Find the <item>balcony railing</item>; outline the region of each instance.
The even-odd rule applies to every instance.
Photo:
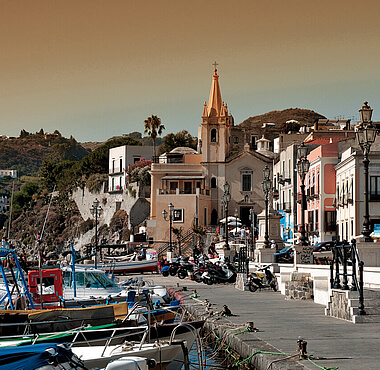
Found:
[[[162,195],[166,195],[164,194],[170,195],[170,194],[174,195],[179,194],[188,194],[193,195],[198,194],[198,190],[200,195],[210,195],[210,190],[208,189],[195,188],[187,189],[181,188],[177,188],[175,189],[159,189],[159,194]]]
[[[109,174],[113,174],[122,173],[126,170],[125,169],[120,167],[113,167],[115,168],[110,168],[109,170]]]

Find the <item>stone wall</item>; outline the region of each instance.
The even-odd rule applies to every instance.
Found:
[[[295,272],[292,275],[291,280],[285,283],[285,293],[286,299],[292,299],[301,300],[312,299],[314,298],[313,293],[313,282],[311,279],[309,274],[302,274]]]
[[[332,290],[332,294],[331,299],[328,306],[328,310],[326,310],[327,314],[334,317],[350,321],[352,321],[352,318],[350,312],[350,308],[348,303],[348,299],[346,291],[334,290]]]

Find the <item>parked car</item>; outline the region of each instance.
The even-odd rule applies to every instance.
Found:
[[[327,264],[333,259],[333,255],[332,248],[333,247],[335,242],[333,241],[323,241],[325,242],[320,242],[314,245],[313,252],[314,259],[314,263],[321,264]]]

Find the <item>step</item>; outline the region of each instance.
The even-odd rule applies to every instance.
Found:
[[[380,315],[354,315],[352,318],[353,323],[357,324],[376,323],[380,323]]]
[[[370,307],[380,307],[380,299],[376,298],[364,298],[364,305]],[[358,307],[359,305],[359,299],[357,298],[353,299],[349,299],[348,302],[349,307]]]
[[[380,290],[378,289],[373,289],[365,288],[364,291],[364,298],[376,298],[380,299]],[[356,291],[347,291],[347,296],[349,299],[352,298],[357,298],[359,295],[360,294]]]
[[[363,308],[367,315],[380,315],[380,307],[376,307],[366,306]],[[357,307],[351,307],[350,310],[350,312],[352,316],[360,314],[359,313],[359,308]]]

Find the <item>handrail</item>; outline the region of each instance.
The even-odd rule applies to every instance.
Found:
[[[330,285],[332,289],[337,289],[357,291],[359,295],[359,315],[365,315],[366,313],[364,309],[364,283],[363,278],[364,262],[360,260],[356,245],[356,240],[352,238],[351,244],[344,240],[341,242],[335,242],[333,249],[333,259],[330,266]],[[351,273],[348,273],[347,267],[351,261]],[[348,286],[348,277],[351,277],[351,287]],[[340,267],[344,270],[340,273]],[[351,258],[349,262],[349,254]],[[359,273],[359,281],[357,276]]]

